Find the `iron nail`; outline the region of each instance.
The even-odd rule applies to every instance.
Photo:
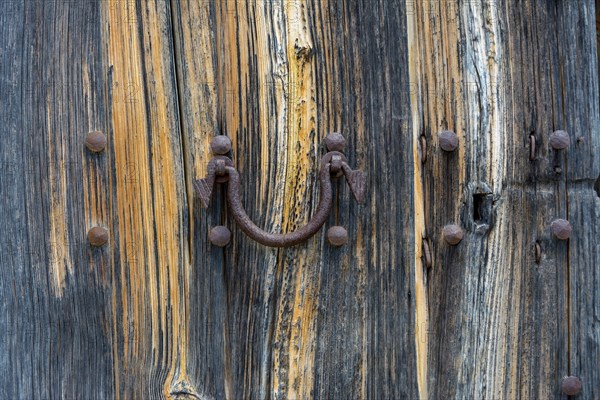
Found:
[[[230,242],[231,236],[231,232],[227,227],[223,226],[214,226],[209,232],[209,239],[213,245],[220,247],[225,247]]]
[[[339,247],[347,243],[348,238],[348,234],[345,228],[341,226],[334,226],[329,228],[327,232],[327,238],[329,242],[332,246]]]
[[[221,176],[225,175],[226,171],[226,164],[224,160],[222,159],[217,159],[215,165],[215,172],[217,176]]]
[[[553,132],[550,136],[550,143],[552,147],[556,150],[561,150],[567,148],[570,144],[570,139],[569,134],[565,131],[560,130]]]
[[[342,167],[342,159],[340,155],[334,154],[331,158],[330,166],[330,170],[331,174],[335,176],[339,176],[341,175]]]
[[[455,150],[458,146],[458,142],[459,142],[457,134],[455,132],[451,131],[444,130],[439,133],[439,142],[440,146],[444,151],[451,152]]]
[[[85,144],[89,151],[96,153],[102,152],[105,148],[107,143],[107,139],[103,132],[97,131],[89,132],[86,137]]]
[[[578,377],[574,376],[567,376],[562,379],[561,384],[561,391],[565,394],[571,396],[576,396],[580,394],[582,389],[582,382]]]
[[[456,245],[461,242],[464,237],[464,231],[458,225],[454,224],[448,224],[443,229],[443,235],[446,242],[452,246]]]
[[[329,152],[334,151],[343,152],[346,144],[346,140],[344,136],[339,133],[333,132],[328,135],[325,140],[326,146]]]
[[[572,232],[572,226],[568,220],[562,219],[555,219],[551,224],[551,229],[554,235],[560,240],[568,240]]]
[[[228,153],[232,150],[232,145],[231,141],[227,136],[223,135],[218,135],[213,137],[211,141],[210,146],[212,153],[216,155],[224,155]]]
[[[427,151],[427,140],[425,136],[421,136],[420,138],[421,154],[421,161],[423,164],[426,163],[428,154]]]
[[[99,247],[102,246],[108,242],[109,235],[107,229],[100,227],[92,227],[88,232],[87,236],[90,243],[93,246]]]

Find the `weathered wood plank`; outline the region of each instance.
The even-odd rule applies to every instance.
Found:
[[[569,282],[568,300],[569,304],[568,324],[569,354],[569,375],[579,376],[583,384],[581,398],[600,399],[600,186],[595,191],[594,184],[600,185],[600,135],[598,129],[600,122],[596,28],[596,12],[593,1],[583,2],[557,2],[557,23],[559,34],[559,62],[563,78],[561,82],[560,95],[564,100],[563,108],[559,112],[564,119],[565,130],[570,134],[571,144],[568,150],[562,151],[560,162],[566,176],[567,209],[565,214],[573,226],[573,233],[569,241],[567,270]]]
[[[434,398],[560,398],[560,378],[570,374],[585,374],[573,368],[580,363],[585,371],[594,356],[574,359],[575,342],[588,344],[594,353],[596,337],[589,312],[597,306],[597,296],[584,300],[584,293],[593,293],[597,280],[586,281],[585,292],[573,287],[574,277],[581,283],[580,273],[594,273],[593,256],[578,262],[575,272],[571,246],[552,237],[549,225],[555,217],[567,218],[573,208],[571,186],[581,187],[579,180],[586,179],[588,210],[595,209],[591,190],[598,167],[589,154],[598,153],[598,135],[591,133],[591,126],[597,126],[598,98],[592,3],[584,1],[562,2],[512,2],[501,3],[410,2],[414,7],[409,38],[411,45],[411,63],[417,63],[411,75],[418,93],[412,96],[413,107],[422,111],[422,133],[428,140],[428,155],[423,171],[424,228],[433,242],[434,265],[427,277],[429,320],[428,394]],[[436,135],[445,128],[458,132],[460,146],[453,154],[440,150]],[[551,149],[548,136],[557,129],[569,130],[574,144],[568,152]],[[444,224],[457,223],[466,231],[464,240],[454,248],[445,243],[441,233]],[[584,226],[578,249],[591,251],[586,238],[597,237],[596,228],[580,212],[574,220]],[[595,397],[595,370],[587,374],[586,396]],[[536,137],[535,160],[529,160],[529,136]],[[588,311],[576,319],[572,313],[581,306]],[[535,262],[535,243],[541,247],[541,260]],[[576,143],[577,134],[585,136],[588,144]],[[570,325],[586,326],[576,333]]]
[[[113,304],[115,340],[113,344],[115,355],[114,373],[117,378],[116,392],[127,398],[173,398],[185,392],[190,385],[186,375],[187,340],[185,291],[186,275],[190,265],[188,206],[185,167],[178,108],[177,87],[171,21],[170,2],[162,0],[137,2],[103,2],[102,23],[110,91],[110,158],[107,163],[112,169],[109,185],[110,209],[115,234],[113,251],[115,276]]]
[[[581,377],[584,398],[600,398],[599,247],[600,186],[598,61],[594,26],[596,11],[593,1],[421,2],[395,0],[87,1],[0,1],[0,198],[4,237],[0,242],[0,322],[5,334],[0,342],[0,398],[281,398],[561,398],[560,379],[567,374]],[[208,144],[216,133],[232,137],[234,161],[243,176],[243,201],[252,219],[268,230],[288,232],[308,222],[319,196],[315,178],[327,132],[344,132],[350,163],[368,171],[367,204],[356,205],[343,181],[335,187],[336,210],[320,233],[304,245],[289,249],[269,249],[254,243],[236,228],[223,205],[224,192],[217,188],[211,209],[203,210],[193,198],[191,181],[204,175],[210,155]],[[232,244],[223,250],[208,244],[208,229],[223,223],[234,231]],[[339,223],[350,231],[349,243],[338,250],[326,244],[325,229]],[[84,149],[85,134],[96,129],[108,134],[108,148],[94,155]],[[437,133],[443,128],[457,131],[461,143],[456,153],[446,153],[438,148]],[[567,217],[575,227],[570,241],[557,241],[548,228],[556,217]],[[448,223],[459,223],[467,233],[456,248],[446,245],[440,231]],[[109,229],[110,242],[100,249],[89,246],[85,234],[94,225]],[[557,152],[548,144],[551,131],[568,130],[572,146]],[[433,268],[423,266],[422,236],[432,243]],[[422,165],[421,135],[428,139],[427,161]],[[529,139],[536,137],[535,160],[529,160]]]
[[[108,116],[106,105],[106,78],[100,26],[100,7],[98,3],[61,1],[44,2],[28,1],[1,1],[0,6],[0,145],[1,149],[0,196],[2,200],[0,215],[4,232],[1,243],[0,294],[2,337],[0,341],[0,397],[8,399],[35,398],[111,398],[115,396],[114,355],[112,348],[112,256],[109,248],[96,249],[87,244],[86,233],[91,226],[110,224],[106,193],[108,170],[105,155],[91,155],[85,150],[84,141],[88,131],[105,130]]]
[[[351,232],[350,242],[344,249],[334,250],[326,244],[324,230],[304,245],[290,249],[274,250],[254,244],[224,215],[222,220],[235,232],[232,244],[219,255],[206,244],[208,228],[221,220],[214,210],[198,211],[194,224],[195,262],[190,281],[199,282],[208,275],[210,282],[190,287],[190,298],[198,303],[190,318],[191,331],[203,330],[189,350],[188,360],[194,359],[198,392],[217,397],[224,392],[231,398],[413,398],[417,396],[414,343],[413,215],[411,201],[412,175],[404,168],[412,163],[408,94],[403,90],[407,85],[405,19],[403,2],[294,1],[190,2],[179,5],[175,27],[181,90],[188,102],[181,101],[184,133],[189,146],[192,171],[200,178],[210,157],[207,143],[214,134],[227,134],[233,141],[235,161],[243,177],[243,198],[249,215],[258,225],[272,231],[291,231],[307,222],[319,197],[315,179],[326,133],[339,130],[348,138],[347,152],[351,163],[369,171],[369,200],[365,206],[355,206],[344,183],[339,188],[340,210],[325,227],[341,223]],[[224,305],[210,298],[227,299]],[[223,287],[214,274],[222,274]]]

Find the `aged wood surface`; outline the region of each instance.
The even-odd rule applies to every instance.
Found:
[[[401,89],[407,86],[405,24],[404,3],[387,1],[356,4],[317,1],[259,2],[183,2],[174,12],[180,88],[184,142],[188,144],[191,176],[202,177],[209,157],[208,144],[213,134],[225,134],[232,138],[234,159],[243,179],[243,198],[250,217],[266,230],[288,232],[307,222],[319,198],[316,176],[326,134],[340,130],[348,139],[347,153],[352,164],[366,170],[369,176],[368,202],[360,207],[352,201],[345,184],[338,187],[339,210],[325,228],[341,222],[351,233],[349,245],[339,250],[326,245],[324,230],[306,244],[290,249],[271,249],[258,245],[242,234],[228,217],[195,208],[194,226],[194,267],[190,272],[190,344],[190,360],[199,392],[211,397],[250,398],[417,398],[414,341],[414,281],[413,277],[411,144],[408,94]],[[209,226],[223,223],[234,231],[233,244],[221,254],[206,247]]]
[[[581,377],[584,399],[600,399],[600,167],[599,100],[595,2],[591,0],[485,1],[337,0],[84,0],[0,1],[0,220],[5,231],[0,243],[0,398],[339,399],[466,399],[561,398],[560,379],[567,374]],[[323,230],[302,246],[273,250],[250,241],[227,215],[222,187],[216,190],[210,209],[202,209],[192,190],[192,180],[204,176],[210,156],[209,141],[217,133],[232,138],[234,161],[242,176],[242,197],[248,214],[260,226],[273,232],[289,232],[308,222],[320,197],[316,177],[326,134],[341,131],[348,140],[346,151],[351,165],[365,170],[369,178],[366,203],[357,205],[343,180],[335,185],[335,210]],[[224,249],[209,245],[208,229],[223,224],[233,231],[233,242]],[[108,148],[94,155],[84,147],[86,133],[97,130],[107,133]],[[347,227],[349,244],[335,249],[327,243],[325,232],[333,224]],[[575,228],[569,242],[553,238],[549,223],[567,217]],[[461,142],[455,153],[441,151],[437,137],[442,128],[456,131]],[[98,249],[87,244],[86,232],[95,225],[109,229],[110,243]],[[463,227],[465,238],[455,248],[446,244],[440,231],[449,222]],[[551,131],[568,130],[572,145],[558,152],[548,145]],[[426,267],[423,240],[431,245],[432,267]],[[530,136],[536,137],[535,160],[529,160]],[[536,243],[542,254],[536,262]]]
[[[105,94],[106,76],[101,26],[90,22],[100,18],[99,4],[80,5],[60,2],[2,1],[0,5],[0,124],[1,128],[0,219],[2,226],[0,282],[1,288],[0,397],[4,399],[42,398],[109,398],[115,395],[115,366],[113,295],[113,254],[110,248],[91,249],[85,237],[88,228],[97,224],[110,225],[110,169],[106,155],[88,157],[83,146],[86,132],[105,129],[109,115]]]
[[[600,397],[597,362],[599,349],[598,314],[597,224],[599,200],[592,188],[598,172],[599,135],[594,131],[598,118],[598,94],[594,4],[586,1],[512,1],[499,3],[471,2],[415,2],[409,34],[412,67],[411,80],[419,83],[411,102],[420,110],[420,131],[427,139],[429,152],[421,173],[423,185],[424,230],[432,242],[434,266],[427,274],[428,308],[428,392],[431,398],[560,398],[560,378],[573,373],[584,381],[584,398]],[[568,218],[575,225],[575,234],[569,243],[556,240],[549,231],[554,218]],[[441,227],[452,222],[461,225],[467,234],[460,245],[452,248],[442,240]],[[460,138],[459,148],[451,154],[441,150],[436,139],[442,129],[454,130]],[[568,150],[557,152],[548,145],[549,134],[558,129],[568,130],[573,145]],[[529,139],[533,134],[537,142],[535,160],[529,161]],[[535,263],[535,243],[542,249],[540,263]]]

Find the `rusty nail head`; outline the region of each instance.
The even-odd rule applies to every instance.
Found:
[[[346,144],[346,140],[342,134],[333,132],[335,133],[330,133],[326,138],[325,140],[328,151],[335,151],[342,152],[344,149]]]
[[[565,131],[560,130],[553,132],[550,136],[550,143],[552,147],[556,150],[560,150],[565,149],[570,146],[570,139],[569,134]]]
[[[427,139],[423,134],[420,138],[421,156],[421,161],[422,163],[426,163],[428,154],[427,153],[428,149],[427,148]]]
[[[338,247],[343,245],[347,242],[348,238],[348,234],[345,228],[338,226],[334,226],[329,228],[327,232],[327,238],[329,242],[332,246]]]
[[[572,226],[568,220],[562,219],[555,219],[551,224],[551,229],[553,234],[560,240],[568,240],[572,232]]]
[[[231,141],[227,136],[223,135],[217,135],[211,140],[210,147],[213,154],[218,155],[224,155],[228,153],[232,150],[232,145]]]
[[[423,254],[425,262],[425,264],[427,268],[431,268],[432,264],[431,252],[428,238],[424,237],[422,240]]]
[[[451,131],[444,130],[439,133],[439,144],[443,151],[451,152],[454,151],[458,146],[458,137],[455,132]]]
[[[102,152],[105,148],[107,143],[107,139],[103,132],[97,131],[88,133],[86,137],[85,144],[89,151],[96,153]]]
[[[209,239],[213,245],[220,247],[225,247],[230,242],[231,236],[231,232],[227,227],[223,226],[214,226],[209,232]]]
[[[464,231],[458,225],[454,224],[449,224],[451,225],[446,225],[443,229],[443,234],[445,241],[449,244],[454,246],[461,242],[464,236]]]
[[[105,228],[99,227],[92,227],[88,232],[87,236],[89,241],[92,246],[100,247],[107,243],[109,236],[108,232]]]
[[[582,389],[582,384],[581,380],[577,377],[573,376],[569,376],[563,378],[561,382],[561,391],[565,394],[571,396],[576,396],[580,394]]]

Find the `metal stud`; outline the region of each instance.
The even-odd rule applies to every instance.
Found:
[[[97,131],[88,133],[86,137],[85,144],[89,151],[96,153],[102,152],[105,148],[107,143],[107,139],[103,132]]]
[[[572,226],[568,220],[562,219],[555,219],[551,224],[551,229],[556,238],[560,240],[568,240],[572,232]]]
[[[231,232],[227,227],[223,226],[214,226],[209,232],[209,239],[213,245],[220,247],[224,247],[228,245],[230,241],[231,237]]]
[[[327,232],[327,238],[329,242],[332,246],[339,247],[347,243],[348,239],[348,234],[345,228],[341,226],[334,226],[329,228]]]
[[[346,144],[346,140],[342,134],[333,132],[335,133],[331,133],[326,137],[325,141],[328,151],[334,151],[343,152],[344,149]]]
[[[443,229],[443,235],[446,242],[450,245],[454,246],[461,242],[464,236],[464,232],[461,227],[455,224],[446,225]]]
[[[459,141],[456,132],[444,130],[439,133],[438,137],[440,146],[444,151],[449,152],[453,152],[458,146]]]
[[[230,152],[232,148],[232,144],[230,139],[224,135],[219,135],[214,137],[211,141],[210,146],[212,153],[216,155],[224,155]]]
[[[566,149],[570,144],[570,139],[569,134],[565,131],[560,130],[553,132],[550,136],[550,144],[554,150],[559,150]]]
[[[561,391],[565,394],[569,396],[576,396],[580,394],[582,389],[582,384],[581,380],[577,377],[573,376],[567,376],[562,379],[561,384]]]
[[[102,246],[108,242],[109,235],[108,231],[104,228],[100,227],[92,227],[88,232],[87,236],[90,243],[93,246],[99,247]]]

